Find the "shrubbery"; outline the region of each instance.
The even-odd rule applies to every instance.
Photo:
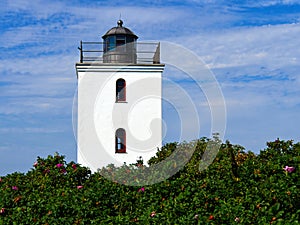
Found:
[[[298,224],[300,212],[300,143],[295,144],[291,141],[276,140],[267,144],[267,148],[256,155],[251,152],[245,152],[242,146],[223,143],[213,163],[205,170],[199,172],[199,162],[210,139],[203,138],[194,142],[177,144],[173,143],[168,144],[158,151],[156,156],[149,161],[150,167],[144,166],[142,160],[132,165],[127,165],[117,168],[112,165],[102,169],[99,173],[91,174],[88,168],[83,167],[74,162],[67,163],[61,155],[48,156],[46,159],[38,158],[32,170],[25,174],[15,173],[0,178],[0,224],[47,224],[51,225],[60,224],[271,224]],[[152,167],[171,155],[178,148],[179,158],[189,156],[189,149],[192,145],[196,149],[187,165],[167,180],[148,186],[139,186],[143,181],[163,176],[164,170],[153,175]],[[171,160],[168,166],[176,169],[179,165]],[[119,179],[125,184],[131,184],[136,186],[118,184]],[[111,180],[104,179],[109,176]]]

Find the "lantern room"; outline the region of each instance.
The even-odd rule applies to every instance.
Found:
[[[103,62],[106,63],[129,63],[136,64],[137,59],[136,48],[136,41],[138,38],[131,30],[125,27],[123,27],[123,21],[118,19],[117,26],[118,27],[114,27],[109,30],[106,34],[102,36],[103,40]]]

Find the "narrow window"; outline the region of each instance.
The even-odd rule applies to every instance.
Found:
[[[117,36],[116,39],[116,46],[120,46],[125,44],[125,36]]]
[[[120,128],[116,130],[115,137],[115,153],[126,153],[126,133],[124,129],[122,128]]]
[[[116,102],[119,102],[126,101],[126,81],[123,79],[118,79],[116,82]]]
[[[107,38],[107,50],[110,51],[115,49],[115,43],[116,41],[114,36],[111,36]]]
[[[124,53],[126,52],[125,37],[126,36],[120,35],[122,36],[117,36],[116,39],[116,46],[118,53],[124,52]]]

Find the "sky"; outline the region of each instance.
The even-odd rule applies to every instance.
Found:
[[[2,0],[0,11],[0,175],[16,172],[25,172],[29,170],[38,156],[45,157],[56,152],[66,156],[67,161],[76,161],[76,140],[73,130],[73,104],[77,86],[75,63],[79,61],[78,47],[80,40],[89,41],[101,41],[101,36],[112,27],[116,26],[116,21],[121,17],[127,27],[139,36],[139,41],[154,40],[176,43],[193,52],[206,64],[216,79],[222,91],[226,107],[226,130],[223,138],[256,153],[265,148],[267,141],[272,141],[278,138],[288,140],[300,141],[300,75],[300,2],[296,0],[203,0],[171,1],[167,0],[125,1],[56,1],[38,0],[34,1],[14,0]],[[211,137],[209,105],[205,103],[205,95],[195,88],[195,83],[191,82],[185,74],[166,64],[165,77],[187,91],[195,103],[201,125],[200,136]],[[177,141],[176,125],[172,124],[172,120],[180,117],[170,105],[164,103],[163,115],[168,129],[164,142]],[[168,82],[163,82],[164,94],[171,96],[173,92]],[[177,101],[177,107],[185,107],[183,102]]]

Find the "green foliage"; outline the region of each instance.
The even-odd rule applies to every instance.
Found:
[[[163,146],[149,162],[150,167],[143,165],[143,160],[139,159],[135,164],[127,165],[117,168],[112,164],[92,175],[88,169],[73,162],[67,163],[61,155],[48,156],[46,159],[38,158],[32,170],[25,174],[19,173],[10,174],[0,179],[0,225],[15,224],[106,224],[272,224],[298,224],[300,212],[300,144],[289,141],[277,140],[267,143],[267,148],[256,155],[251,152],[245,152],[243,146],[233,145],[229,142],[222,143],[216,138],[212,140],[204,138],[188,143],[170,143]],[[209,144],[219,144],[221,147],[212,164],[205,170],[199,170],[200,162],[205,155],[205,150]],[[165,175],[164,169],[181,167],[180,159],[190,158],[189,162],[177,173],[168,179],[148,186],[138,186],[142,181],[161,178]],[[151,168],[161,163],[165,159],[170,159],[168,163],[157,171]],[[286,166],[295,168],[292,172],[284,171]],[[135,186],[122,185],[119,181],[125,184],[130,184]],[[104,178],[109,176],[111,180]]]

